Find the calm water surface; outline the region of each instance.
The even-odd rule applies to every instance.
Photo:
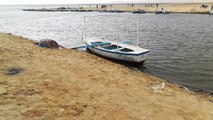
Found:
[[[73,47],[84,44],[81,39],[84,29],[84,16],[87,16],[87,36],[99,37],[114,40],[117,35],[120,41],[129,41],[136,42],[136,29],[137,21],[139,21],[140,37],[139,45],[150,50],[150,58],[145,64],[146,69],[139,67],[137,68],[140,70],[167,80],[173,82],[195,89],[201,89],[208,92],[213,92],[213,16],[205,15],[174,14],[164,15],[147,14],[139,15],[128,13],[115,14],[109,13],[96,13],[98,12],[86,13],[60,12],[25,12],[18,9],[24,8],[33,8],[54,7],[56,6],[0,6],[0,32],[7,32],[33,39],[38,40],[46,38],[53,39],[55,40],[64,46],[69,47]]]

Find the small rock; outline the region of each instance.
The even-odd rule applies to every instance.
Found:
[[[6,95],[8,91],[6,91],[8,90],[3,87],[0,87],[0,95]]]
[[[27,112],[28,110],[29,109],[24,109],[19,112],[22,114],[23,114]]]
[[[41,120],[49,120],[48,117],[44,116],[46,117],[41,118]]]
[[[21,68],[11,68],[7,70],[6,73],[8,75],[15,75],[23,71],[23,69]]]
[[[45,40],[40,40],[42,41],[38,42],[38,45],[42,47],[53,48],[59,48],[60,47],[58,43],[54,40],[48,39],[43,39]]]
[[[59,109],[60,114],[61,113],[66,109],[61,108],[62,109]]]
[[[53,82],[49,79],[45,79],[44,82],[48,82],[51,83]]]

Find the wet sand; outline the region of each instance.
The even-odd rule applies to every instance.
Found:
[[[31,119],[40,119],[44,120],[51,119],[59,119],[68,120],[72,119],[81,120],[95,120],[93,119],[102,120],[102,119],[109,120],[211,120],[213,117],[213,101],[212,97],[195,93],[186,89],[181,88],[178,85],[172,84],[160,79],[123,66],[85,52],[67,49],[50,49],[42,48],[33,44],[33,41],[19,36],[12,36],[14,35],[0,33],[0,120],[8,119],[6,120],[14,119],[18,120]],[[12,75],[7,71],[13,68],[19,70],[20,73]],[[160,90],[152,89],[158,87],[164,83],[165,83],[165,87]]]

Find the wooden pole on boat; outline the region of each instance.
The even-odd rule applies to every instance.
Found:
[[[137,23],[137,39],[136,37],[137,42],[137,46],[139,46],[139,42],[138,44],[139,40],[139,20]]]
[[[87,38],[87,31],[86,28],[87,30],[86,25],[86,16],[84,16],[84,38],[86,42]]]
[[[115,32],[116,33],[115,40],[116,38],[117,48],[118,50],[118,32]],[[118,30],[118,26],[117,24],[116,17],[114,21],[115,27],[116,25],[117,27],[114,28],[116,29],[117,28]]]

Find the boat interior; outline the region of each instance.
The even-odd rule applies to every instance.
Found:
[[[94,45],[98,45],[95,47],[97,47],[107,50],[114,50],[124,52],[133,52],[134,50],[127,48],[125,48],[121,46],[107,42],[93,42],[90,44]]]

